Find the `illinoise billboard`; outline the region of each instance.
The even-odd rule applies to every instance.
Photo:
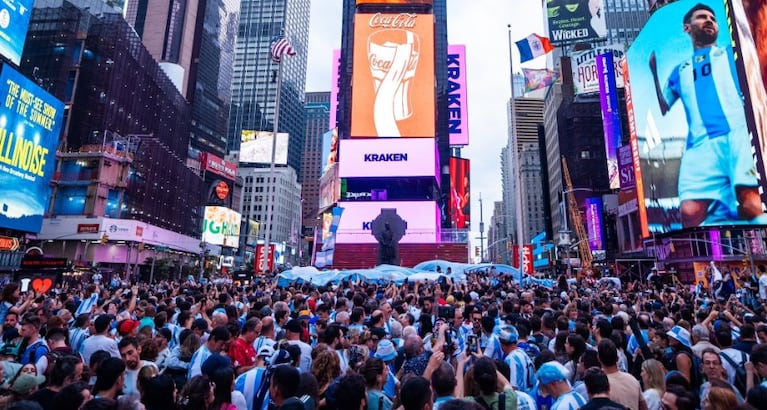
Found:
[[[468,113],[468,104],[466,80],[467,79],[466,68],[467,63],[464,45],[448,45],[447,67],[448,101],[448,121],[449,143],[452,146],[461,146],[469,144]]]
[[[663,7],[654,13],[627,53],[631,89],[626,101],[635,114],[630,118],[631,144],[639,166],[635,165],[639,212],[643,236],[698,226],[744,224],[765,224],[764,204],[758,189],[764,184],[764,146],[765,130],[754,116],[764,109],[764,100],[753,106],[756,92],[765,88],[759,72],[750,77],[744,73],[748,68],[760,67],[754,59],[744,65],[744,57],[756,55],[754,43],[732,42],[730,20],[723,0],[681,0]]]
[[[607,33],[605,14],[602,0],[547,0],[546,2],[549,36],[552,44],[561,44],[596,40],[605,38]]]
[[[0,76],[0,96],[2,103],[0,107],[0,227],[35,233],[40,231],[44,214],[50,197],[50,181],[55,168],[55,157],[63,120],[64,104],[9,66],[4,64]]]
[[[336,239],[336,243],[340,244],[353,243],[378,243],[372,232],[372,221],[382,213],[392,210],[403,219],[406,224],[406,233],[399,243],[436,243],[439,238],[440,215],[437,203],[424,201],[354,202],[347,202],[341,201],[337,205],[345,210],[339,222]]]
[[[241,130],[241,144],[239,154],[239,163],[253,163],[270,164],[272,155],[273,133],[268,131]],[[275,164],[282,165],[287,165],[288,149],[288,143],[289,137],[287,133],[277,133],[277,138],[275,150]]]
[[[210,153],[202,152],[199,156],[202,171],[211,172],[233,181],[236,179],[237,165],[228,161],[226,161]]]
[[[339,173],[341,178],[358,177],[375,177],[384,176],[391,177],[430,176],[438,178],[435,151],[435,139],[410,138],[408,139],[349,139],[340,141],[340,152]]]
[[[433,138],[435,134],[434,15],[405,13],[395,14],[355,14],[352,101],[351,137],[424,137]]]
[[[450,176],[450,198],[449,202],[450,206],[451,224],[452,228],[457,229],[464,229],[470,227],[470,213],[471,209],[470,192],[470,160],[451,156],[449,164]]]
[[[237,248],[239,244],[239,239],[241,219],[241,214],[235,211],[225,207],[215,206],[206,206],[203,224],[202,241],[212,244],[230,247]]]

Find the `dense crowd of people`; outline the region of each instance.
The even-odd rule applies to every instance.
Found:
[[[433,409],[549,410],[600,409],[728,410],[767,409],[767,274],[761,265],[757,275],[738,277],[728,274],[708,287],[652,280],[628,283],[557,280],[552,288],[534,284],[522,287],[509,277],[488,272],[468,274],[465,279],[380,284],[351,281],[321,287],[310,283],[278,288],[275,280],[263,277],[248,285],[164,281],[155,285],[112,282],[104,287],[94,283],[55,288],[45,294],[22,293],[16,283],[6,284],[1,291],[0,318],[3,328],[0,344],[0,410],[89,410],[100,409],[193,410],[332,409],[346,410]]]

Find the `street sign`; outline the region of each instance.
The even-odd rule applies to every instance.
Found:
[[[15,251],[19,249],[19,242],[18,238],[4,236],[0,236],[0,250],[5,251]]]

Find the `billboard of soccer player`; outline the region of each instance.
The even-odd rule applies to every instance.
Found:
[[[764,203],[758,190],[764,178],[761,152],[758,148],[754,156],[755,142],[763,139],[755,125],[753,113],[743,86],[742,49],[733,44],[725,0],[681,0],[663,7],[654,13],[627,53],[631,88],[627,101],[633,104],[634,119],[630,119],[632,144],[640,161],[636,179],[643,236],[687,228],[733,224],[758,225],[765,223]]]

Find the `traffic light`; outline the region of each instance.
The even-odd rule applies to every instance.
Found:
[[[100,240],[100,242],[102,245],[106,244],[109,240],[109,239],[108,235],[104,234],[102,234],[102,236]]]
[[[475,256],[478,257],[480,256],[480,248],[479,246],[475,246]]]

